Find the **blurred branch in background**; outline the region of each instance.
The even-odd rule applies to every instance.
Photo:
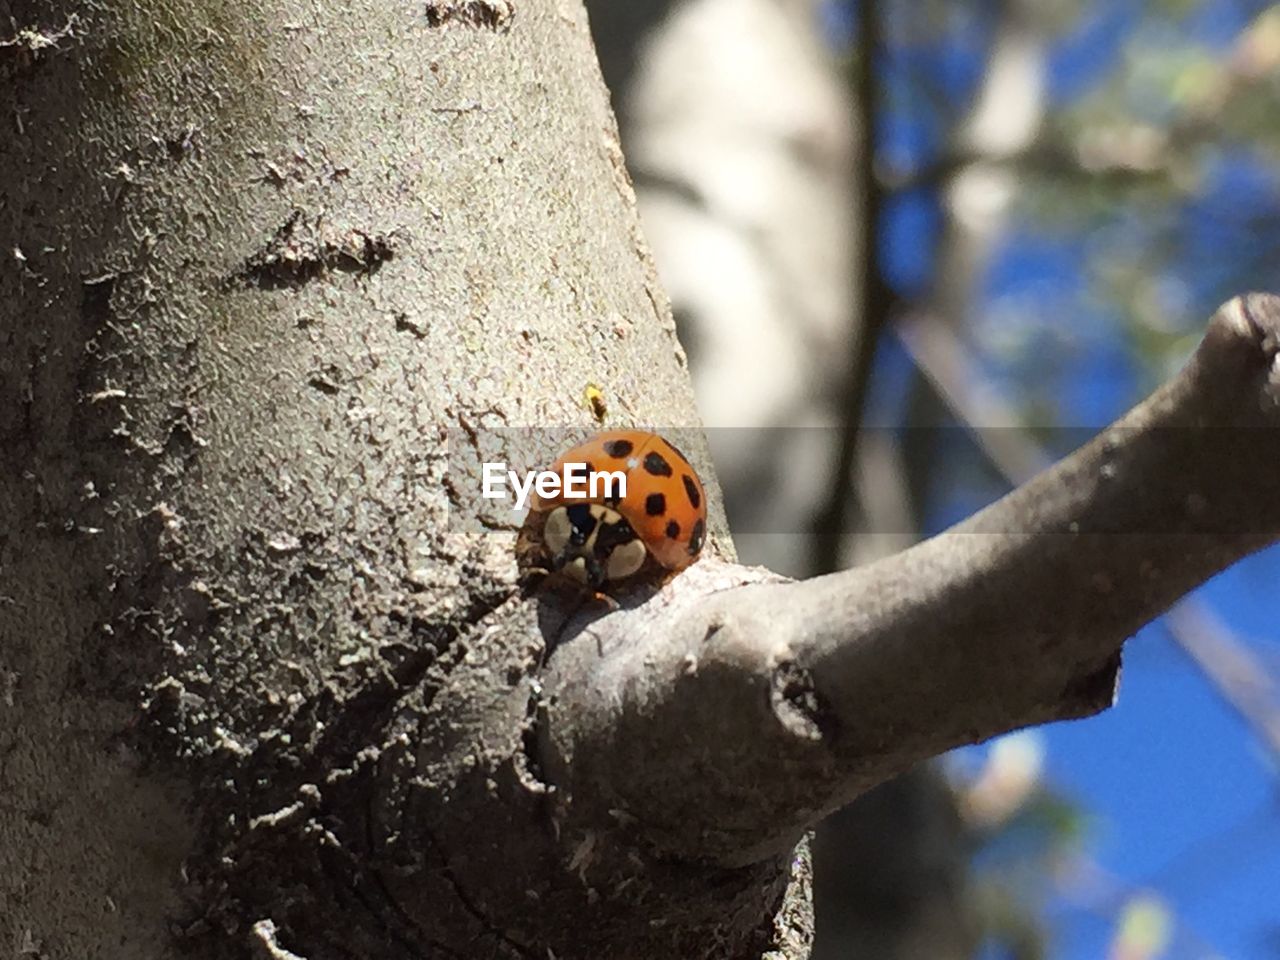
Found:
[[[1274,828],[1280,813],[1280,795],[1271,795],[1265,802],[1217,830],[1192,842],[1159,867],[1142,877],[1141,886],[1157,890],[1176,884],[1184,893],[1187,888],[1212,888],[1220,881],[1222,872],[1237,869],[1249,861],[1259,835]]]
[[[1226,703],[1240,715],[1263,746],[1269,751],[1274,771],[1280,773],[1280,686],[1259,660],[1234,635],[1206,604],[1187,599],[1173,608],[1164,616],[1164,623],[1177,645],[1192,661]]]
[[[862,0],[857,9],[857,49],[853,57],[852,84],[855,129],[860,130],[864,148],[857,154],[854,169],[854,189],[862,204],[858,223],[857,262],[850,265],[850,272],[856,283],[849,367],[836,398],[840,429],[829,500],[814,517],[814,573],[824,573],[839,569],[844,538],[840,535],[859,512],[866,514],[866,503],[860,503],[860,485],[852,481],[875,354],[883,331],[899,303],[887,279],[883,261],[881,233],[886,192],[878,167],[875,145],[881,124],[883,90],[877,75],[889,53],[883,42],[882,5],[872,0]]]

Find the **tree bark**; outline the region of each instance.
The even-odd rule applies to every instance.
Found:
[[[1015,724],[1103,706],[1120,635],[1204,575],[1275,533],[1275,489],[1259,458],[1274,455],[1276,304],[1262,299],[1222,314],[1195,369],[1137,417],[1187,416],[1188,445],[1163,456],[1145,428],[1113,439],[1061,472],[1014,496],[1024,533],[976,519],[988,538],[954,538],[840,579],[724,590],[757,576],[724,563],[725,542],[649,604],[605,618],[545,658],[564,618],[553,596],[525,597],[516,581],[512,531],[473,533],[458,521],[469,493],[447,465],[519,425],[689,424],[692,401],[666,303],[655,283],[579,5],[432,0],[414,6],[135,0],[111,5],[16,3],[0,49],[4,110],[16,134],[0,141],[3,247],[13,257],[0,282],[0,837],[0,941],[56,957],[803,957],[808,927],[805,860],[788,846],[822,810],[917,756]],[[1140,493],[1169,508],[1172,537],[1112,551],[1099,536],[1050,533],[1065,516],[1128,521]],[[1216,459],[1203,423],[1265,425],[1251,460]],[[1088,616],[1051,592],[1039,568],[1093,575]],[[608,414],[580,404],[585,385],[604,380]],[[708,750],[713,733],[761,735],[756,743]],[[1239,519],[1245,502],[1255,507],[1248,530],[1196,527]],[[639,760],[632,772],[601,762],[607,747]],[[687,695],[709,680],[707,710],[690,712]],[[959,689],[961,676],[991,684],[984,699]],[[931,615],[956,614],[954,647]],[[967,663],[985,630],[989,663]],[[701,449],[688,451],[718,497]],[[734,783],[754,789],[742,813]]]
[[[446,481],[446,458],[475,433],[499,425],[595,426],[580,397],[588,382],[602,382],[611,417],[690,424],[692,399],[672,323],[641,238],[611,116],[578,3],[471,2],[210,5],[196,0],[138,0],[117,4],[14,2],[0,37],[1,142],[0,470],[0,940],[63,956],[161,957],[182,954],[337,957],[601,955],[601,943],[714,951],[717,924],[735,946],[772,929],[775,896],[746,923],[717,915],[715,895],[689,898],[701,927],[639,910],[593,928],[595,896],[560,856],[525,749],[526,718],[542,644],[533,609],[518,597],[510,535],[467,533],[448,521],[462,495]]]

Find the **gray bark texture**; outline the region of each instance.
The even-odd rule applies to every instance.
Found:
[[[1190,370],[1093,446],[952,534],[867,569],[795,585],[727,563],[727,541],[661,592],[591,621],[554,595],[526,597],[517,581],[513,531],[468,532],[451,519],[470,498],[446,463],[503,426],[594,427],[582,389],[603,382],[614,421],[690,425],[692,404],[681,352],[638,228],[630,189],[579,3],[426,0],[421,4],[164,1],[16,3],[1,11],[0,144],[0,671],[0,941],[19,955],[88,958],[803,958],[809,929],[806,854],[793,844],[817,817],[918,758],[1004,729],[1105,707],[1122,638],[1191,585],[1280,532],[1276,479],[1278,304],[1261,296],[1224,308]]]
[[[466,534],[448,521],[461,492],[445,477],[449,441],[501,426],[556,424],[589,432],[596,422],[580,401],[585,384],[599,380],[614,413],[662,424],[692,424],[691,391],[664,297],[656,286],[580,4],[575,2],[223,3],[142,0],[115,4],[15,2],[0,9],[0,249],[0,691],[0,944],[56,957],[279,956],[638,956],[762,952],[771,941],[784,873],[776,867],[708,871],[637,855],[626,886],[595,890],[563,853],[526,748],[533,682],[544,649],[534,607],[519,596],[510,533]]]

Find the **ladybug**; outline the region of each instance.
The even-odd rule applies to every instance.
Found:
[[[563,453],[549,469],[561,477],[561,492],[551,497],[534,496],[521,537],[526,555],[532,554],[534,567],[563,575],[594,590],[648,571],[656,579],[665,579],[696,561],[705,540],[707,507],[703,485],[687,459],[673,444],[655,433],[636,430],[605,431]],[[566,481],[591,490],[592,495],[582,498],[565,497]],[[625,475],[625,496],[617,483],[605,482],[619,474]],[[569,464],[585,464],[585,470],[578,468],[565,480]],[[592,487],[586,482],[593,477],[601,482]]]

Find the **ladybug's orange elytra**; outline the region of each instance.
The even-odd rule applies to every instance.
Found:
[[[567,464],[586,464],[586,474],[620,472],[626,475],[625,497],[600,484],[595,498],[569,500],[562,493],[550,498],[535,496],[527,526],[549,570],[560,572],[595,589],[634,576],[649,566],[666,577],[696,561],[705,540],[707,508],[704,489],[693,467],[676,447],[658,434],[636,430],[616,430],[601,433],[561,454],[550,470],[564,478]]]

